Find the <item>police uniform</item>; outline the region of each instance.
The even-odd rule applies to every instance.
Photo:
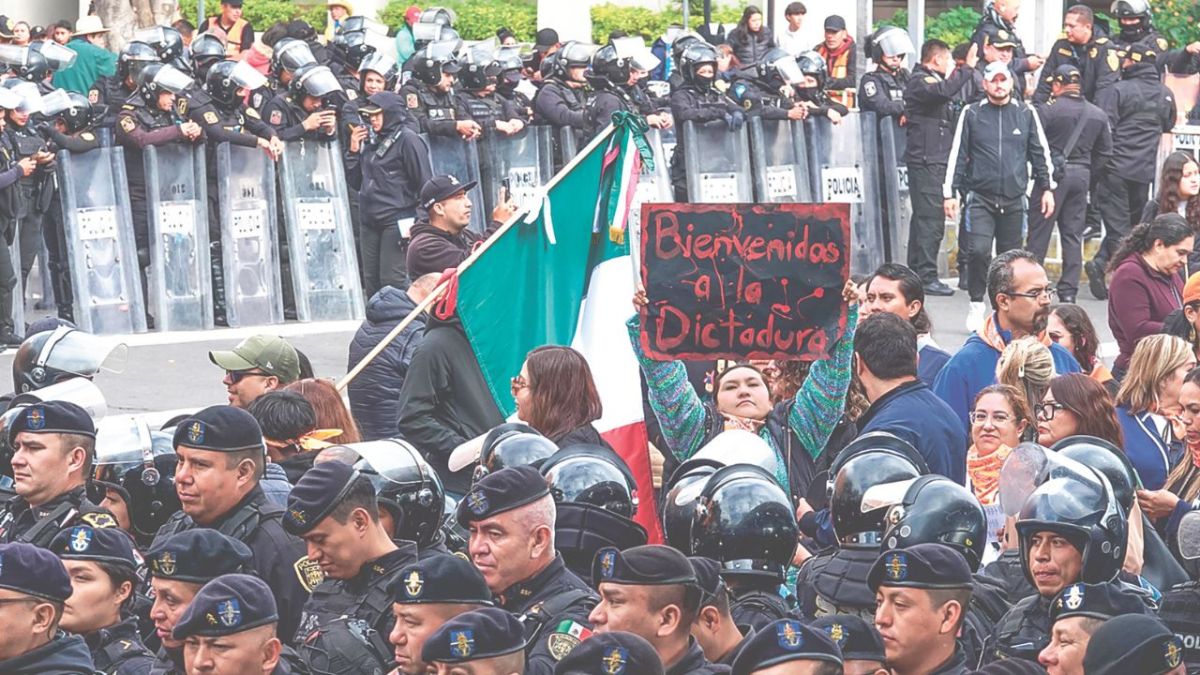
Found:
[[[345,579],[327,579],[315,588],[304,606],[299,628],[292,643],[299,644],[321,639],[319,633],[340,616],[357,620],[380,636],[383,652],[375,654],[381,666],[391,661],[391,650],[385,642],[394,624],[389,587],[402,569],[417,559],[416,545],[406,541],[403,546],[362,564],[355,576]],[[301,536],[316,527],[332,513],[356,485],[369,480],[354,468],[341,462],[333,461],[316,465],[301,477],[289,494],[287,511],[282,520],[283,526],[290,534]]]
[[[116,521],[109,512],[88,500],[85,485],[80,485],[34,508],[23,498],[18,496],[0,511],[0,541],[29,543],[46,548],[62,528],[77,524],[85,524],[97,527],[116,527]],[[92,419],[84,409],[75,404],[63,401],[48,401],[23,408],[10,425],[8,433],[9,447],[13,447],[16,436],[19,432],[72,434],[95,438],[95,429]]]
[[[731,129],[739,128],[745,121],[744,113],[737,104],[712,85],[704,86],[692,83],[688,83],[673,91],[670,97],[671,113],[676,124],[681,126],[689,120],[698,124],[721,121],[725,121]],[[689,198],[686,177],[686,163],[683,143],[677,144],[670,163],[670,174],[676,202],[687,202]]]
[[[588,106],[588,96],[584,87],[571,87],[558,78],[551,78],[542,85],[533,101],[534,123],[550,125],[556,128],[569,127],[579,131],[585,131],[589,125]]]
[[[112,130],[117,123],[117,115],[124,103],[135,94],[134,90],[127,87],[123,79],[119,75],[99,76],[87,92],[87,98],[92,105],[106,105],[106,113],[99,127]]]
[[[859,548],[839,547],[820,553],[809,560],[801,569],[797,582],[801,615],[809,619],[832,614],[851,614],[869,620],[873,617],[875,609],[875,594],[867,585],[867,574],[879,555],[879,550],[875,548]]]
[[[487,660],[519,652],[525,647],[522,625],[516,616],[504,610],[493,607],[486,607],[461,614],[445,623],[428,636],[423,646],[421,657],[426,663],[461,664]]]
[[[827,632],[819,628],[804,625],[794,619],[781,619],[765,627],[746,642],[734,661],[732,669],[733,675],[749,675],[758,670],[770,668],[783,663],[794,663],[797,668],[807,663],[811,666],[827,663],[843,665],[843,656],[840,648]]]
[[[1083,662],[1084,671],[1089,675],[1124,675],[1132,672],[1141,675],[1161,675],[1173,673],[1183,665],[1183,644],[1181,638],[1173,633],[1160,619],[1150,615],[1126,614],[1108,620],[1091,635]]]
[[[533,101],[522,92],[514,87],[506,87],[499,84],[496,90],[496,95],[502,98],[510,105],[512,109],[518,112],[518,118],[525,122],[527,125],[532,123],[534,118],[533,107]]]
[[[0,588],[17,592],[38,601],[48,601],[62,605],[73,593],[70,579],[61,561],[49,550],[24,543],[0,544]],[[0,661],[0,673],[94,673],[93,662],[83,637],[58,630],[48,642],[28,652]],[[12,636],[27,639],[33,636]]]
[[[495,125],[497,121],[507,121],[515,119],[520,119],[524,121],[524,114],[516,105],[505,99],[495,92],[482,96],[475,92],[466,91],[455,94],[456,115],[459,119],[472,120],[478,123],[486,132],[496,133]]]
[[[732,83],[729,92],[730,97],[744,109],[748,115],[760,115],[763,119],[774,120],[788,120],[788,111],[795,106],[795,100],[790,96],[786,96],[780,91],[779,87],[755,78],[739,78]]]
[[[882,637],[872,623],[853,615],[829,615],[816,619],[808,624],[812,629],[824,631],[840,650],[844,661],[852,660],[874,662],[882,665],[886,660]]]
[[[712,558],[693,556],[688,558],[696,577],[701,594],[699,609],[703,609],[710,606],[717,607],[723,595],[726,599],[726,603],[730,601],[730,590],[720,574],[722,564]],[[745,637],[724,654],[717,655],[711,660],[720,665],[732,665],[734,659],[741,648],[754,632],[743,627],[734,617],[736,628]],[[732,617],[732,605],[729,610]]]
[[[998,14],[990,2],[988,3],[970,41],[976,45],[982,62],[984,51],[984,41],[990,35],[1006,34],[1008,39],[1013,43],[1013,53],[1011,70],[1014,75],[1013,98],[1023,98],[1026,87],[1027,54],[1022,41],[1015,31],[1015,26]]]
[[[71,280],[71,267],[67,260],[67,252],[65,236],[65,223],[61,200],[56,198],[51,202],[47,215],[46,225],[43,229],[43,235],[47,250],[47,265],[50,271],[59,317],[74,321],[73,304],[74,292]],[[89,128],[70,134],[63,134],[51,126],[48,130],[53,152],[66,150],[74,154],[82,154],[100,147],[100,140],[96,133]]]
[[[30,175],[19,178],[16,189],[20,194],[20,208],[16,225],[22,284],[23,289],[36,257],[40,255],[44,217],[52,202],[56,200],[54,176],[52,167],[40,164]],[[30,118],[25,125],[17,125],[10,116],[5,133],[10,136],[18,160],[50,149],[46,142],[34,127],[34,119]]]
[[[639,675],[662,675],[664,670],[660,657],[652,645],[643,638],[632,633],[616,631],[592,635],[560,662],[555,671],[556,675],[610,675],[614,673],[635,673]]]
[[[399,89],[409,111],[418,121],[422,132],[427,134],[457,138],[459,134],[457,130],[457,116],[454,94],[449,91],[442,91],[413,77]]]
[[[901,117],[905,112],[904,94],[910,75],[909,71],[902,67],[890,72],[881,66],[875,70],[863,75],[858,88],[860,105],[862,110],[876,113],[878,117]]]
[[[252,567],[269,585],[278,602],[279,612],[278,633],[284,641],[290,639],[296,632],[303,606],[310,593],[324,579],[319,566],[306,557],[304,542],[285,532],[280,522],[285,509],[268,501],[260,485],[255,485],[238,504],[206,526],[228,536],[241,541],[252,551]],[[233,452],[262,447],[262,435],[257,423],[246,411],[228,406],[211,406],[184,420],[177,426],[173,443],[176,448],[181,446],[215,452]],[[156,536],[156,545],[162,538],[199,526],[181,510],[165,523]]]
[[[1036,662],[1038,654],[1048,645],[1051,626],[1049,614],[1053,599],[1037,594],[1018,600],[996,626],[993,640],[994,658],[1017,658]]]
[[[1054,74],[1061,66],[1072,65],[1080,70],[1080,84],[1082,95],[1089,102],[1096,103],[1099,95],[1120,80],[1120,58],[1118,51],[1106,36],[1095,36],[1087,45],[1077,45],[1064,38],[1058,39],[1052,46],[1041,71],[1041,77],[1033,97],[1033,103],[1045,103],[1050,100]]]
[[[20,193],[16,183],[24,173],[17,163],[19,158],[11,139],[7,134],[0,133],[0,224],[0,247],[7,248],[16,236],[15,222],[20,206]],[[16,343],[20,337],[16,333],[12,315],[13,297],[17,281],[17,275],[11,256],[0,256],[0,336],[8,336],[11,342]]]
[[[53,540],[49,548],[63,560],[87,561],[117,566],[134,573],[139,565],[131,537],[123,531],[114,527],[99,529],[84,525],[63,529]],[[130,616],[119,622],[84,635],[96,669],[110,675],[141,675],[148,672],[154,657],[142,642],[135,617]]]
[[[1189,581],[1177,585],[1163,594],[1158,614],[1161,620],[1177,635],[1183,640],[1184,660],[1190,672],[1200,672],[1200,581]]]
[[[327,140],[332,136],[319,127],[312,130],[306,130],[303,126],[303,121],[312,114],[294,101],[292,95],[285,89],[269,100],[261,110],[262,117],[275,131],[277,135],[282,141],[289,142],[303,138],[307,140]]]
[[[554,671],[555,664],[580,643],[577,633],[592,628],[587,618],[599,600],[590,587],[567,569],[561,557],[555,557],[547,566],[531,577],[509,587],[496,597],[499,606],[521,617],[526,639],[526,674],[531,675],[548,675]],[[546,481],[536,469],[528,466],[517,466],[490,473],[475,484],[459,504],[456,516],[460,526],[467,530],[472,521],[485,519],[532,503],[549,495]]]

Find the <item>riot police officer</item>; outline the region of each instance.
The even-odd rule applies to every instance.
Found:
[[[561,167],[572,158],[565,156],[562,134],[572,136],[577,146],[590,125],[585,73],[594,51],[594,46],[570,40],[558,50],[547,57],[543,67],[548,69],[548,74],[533,100],[534,123],[550,125],[554,128],[555,140],[555,168]]]
[[[480,125],[474,121],[457,119],[454,98],[452,91],[456,74],[462,69],[454,55],[458,41],[441,41],[432,43],[412,56],[409,62],[412,66],[412,78],[400,88],[400,92],[410,113],[416,117],[423,133],[450,137],[458,136],[466,140],[475,139],[482,131]]]
[[[1070,7],[1064,17],[1064,35],[1053,44],[1041,72],[1041,78],[1033,96],[1033,102],[1039,104],[1048,102],[1051,98],[1055,74],[1062,65],[1072,65],[1080,70],[1080,95],[1091,103],[1098,103],[1098,95],[1107,90],[1120,79],[1120,67],[1118,51],[1106,35],[1096,30],[1093,10],[1086,5],[1078,4]]]
[[[280,523],[284,509],[269,502],[260,485],[266,455],[261,430],[252,416],[246,411],[228,406],[211,406],[181,421],[176,428],[173,440],[179,460],[174,482],[183,508],[158,531],[155,544],[175,533],[198,527],[209,527],[245,543],[253,553],[252,566],[268,584],[279,605],[279,634],[288,639],[295,635],[304,601],[322,579],[320,567],[305,556],[303,543],[285,531]]]
[[[225,49],[220,39],[211,33],[203,33],[195,38],[189,46],[195,79],[200,82],[206,82],[208,73],[211,67],[225,59]]]
[[[482,574],[500,607],[520,616],[525,628],[527,665],[525,672],[529,675],[546,675],[553,672],[555,664],[579,644],[579,635],[590,628],[588,614],[596,603],[596,597],[586,583],[568,570],[554,549],[554,502],[545,480],[537,470],[529,466],[514,466],[490,473],[475,483],[459,504],[456,515],[459,524],[470,532],[469,553],[472,561]],[[516,556],[514,546],[527,553]]]
[[[486,434],[480,447],[478,460],[472,476],[473,482],[504,468],[529,465],[538,468],[559,450],[555,443],[524,423],[514,422],[497,425]]]
[[[904,66],[904,58],[915,51],[907,33],[899,28],[888,26],[878,30],[868,37],[867,46],[869,55],[876,64],[876,69],[863,75],[858,88],[861,110],[875,112],[879,118],[889,117],[904,118],[904,92],[911,73]]]
[[[460,65],[458,80],[462,90],[455,95],[457,117],[464,120],[474,120],[486,134],[496,134],[512,135],[520,132],[528,122],[524,112],[515,104],[497,93],[497,78],[501,66],[494,58],[494,54],[490,48],[482,45],[470,49]]]
[[[380,523],[391,539],[415,542],[422,556],[451,553],[446,545],[442,525],[446,512],[445,491],[440,477],[419,452],[409,443],[400,439],[389,439],[371,442],[359,443],[348,446],[362,458],[355,466],[372,482],[376,489]]]
[[[796,97],[806,110],[806,115],[827,117],[835,124],[839,123],[841,118],[848,113],[848,108],[831,97],[828,90],[828,76],[826,62],[817,52],[801,52],[801,54],[795,58],[803,77],[802,81],[795,87]]]
[[[380,669],[391,660],[386,638],[392,631],[394,620],[388,588],[401,569],[417,559],[416,545],[410,541],[397,546],[381,526],[375,490],[370,480],[351,466],[337,461],[329,461],[315,466],[303,475],[289,494],[287,511],[282,522],[288,532],[303,539],[307,545],[310,561],[319,565],[326,579],[315,588],[305,605],[294,643],[305,643],[315,652],[322,651],[314,644],[329,639],[328,633],[335,618],[344,617],[361,621],[375,636],[364,643],[377,645],[379,649],[367,649]]]
[[[250,105],[261,112],[265,112],[267,104],[275,96],[286,93],[295,73],[301,68],[318,63],[309,46],[301,40],[281,36],[275,43],[269,64],[269,75],[268,84],[251,93]],[[265,38],[270,35],[270,28],[264,37]]]
[[[20,157],[10,136],[5,133],[0,133],[0,212],[6,222],[0,242],[0,247],[8,247],[16,236],[15,219],[19,213],[21,196],[17,184],[20,178],[31,176],[38,166],[33,157]],[[17,283],[17,271],[13,268],[12,255],[0,255],[0,344],[7,346],[21,345],[23,339],[16,331],[24,331],[24,326],[16,327],[13,316],[14,290]],[[0,111],[13,110],[20,104],[21,98],[10,90],[0,88]],[[5,114],[0,113],[0,132],[4,129]]]
[[[737,105],[714,86],[716,80],[717,52],[712,46],[699,41],[684,49],[678,61],[684,84],[673,90],[670,98],[671,114],[676,124],[681,125],[688,121],[703,123],[724,121],[731,131],[740,128],[745,121],[744,113]],[[685,202],[689,200],[686,179],[686,164],[683,144],[678,144],[671,160],[670,173],[676,201]]]
[[[1124,58],[1133,52],[1153,53],[1160,74],[1163,70],[1180,73],[1195,73],[1195,55],[1200,54],[1200,42],[1194,42],[1181,49],[1169,49],[1169,42],[1154,28],[1151,9],[1147,0],[1114,0],[1110,7],[1110,14],[1117,18],[1119,31],[1116,35],[1111,37],[1111,42],[1116,49],[1119,57]]]
[[[650,126],[656,128],[669,128],[671,124],[670,116],[656,106],[640,85],[647,73],[658,65],[658,60],[644,45],[640,38],[620,38],[600,49],[592,56],[592,65],[588,78],[596,90],[589,104],[592,132],[598,132],[610,123],[614,112],[623,110],[643,115]]]
[[[498,67],[496,86],[496,93],[511,104],[520,114],[520,119],[527,124],[533,123],[533,97],[538,89],[524,76],[524,64],[517,47],[503,47],[497,51],[495,61]]]
[[[331,52],[330,68],[334,70],[349,100],[354,102],[358,97],[357,89],[361,78],[360,67],[367,58],[376,53],[376,49],[367,43],[367,30],[344,31],[338,33],[330,44]]]
[[[43,111],[42,97],[36,84],[12,80],[4,86],[13,85],[12,90],[22,97],[22,102],[13,109],[7,110],[7,133],[19,158],[31,158],[37,163],[37,170],[19,179],[16,189],[19,193],[20,206],[15,223],[19,254],[21,283],[23,289],[35,259],[41,252],[43,223],[45,216],[56,196],[54,186],[52,162],[54,158],[46,141],[36,128],[34,115]]]
[[[701,597],[696,617],[691,630],[692,635],[700,645],[707,659],[716,664],[731,665],[743,644],[745,635],[735,622],[731,612],[732,597],[728,586],[721,574],[721,563],[710,558],[690,556],[689,560],[695,573]]]
[[[275,130],[280,140],[287,142],[304,138],[311,140],[326,140],[337,135],[338,128],[337,114],[342,102],[326,98],[341,91],[340,83],[329,68],[315,63],[299,67],[294,73],[285,91],[278,94],[267,103],[262,115]]]
[[[181,507],[174,485],[174,476],[177,463],[171,434],[163,431],[150,431],[145,422],[137,419],[108,416],[100,425],[102,431],[98,434],[106,441],[98,446],[90,493],[92,499],[112,512],[119,527],[129,533],[139,546],[149,546],[158,530]],[[123,434],[112,429],[121,425]]]
[[[807,116],[807,109],[796,100],[794,87],[800,84],[803,76],[798,61],[781,48],[770,49],[761,61],[743,72],[751,75],[744,78],[740,76],[730,87],[730,96],[751,115],[760,115],[765,119],[780,120],[784,119],[801,120]]]
[[[156,52],[158,62],[170,65],[189,75],[193,75],[192,64],[189,59],[182,36],[177,29],[169,26],[152,26],[139,29],[134,33],[133,40],[150,45]]]
[[[99,76],[87,93],[89,102],[95,105],[107,105],[107,113],[100,127],[110,129],[115,125],[117,115],[124,103],[137,92],[141,70],[147,66],[158,62],[157,52],[151,46],[141,42],[131,41],[123,47],[118,57],[115,76]]]

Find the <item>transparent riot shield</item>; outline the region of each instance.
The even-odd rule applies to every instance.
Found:
[[[279,178],[288,242],[288,251],[298,319],[302,321],[361,320],[364,309],[356,250],[350,219],[347,191],[339,143],[334,139],[319,141],[301,139],[287,143],[280,164]]]
[[[282,301],[278,245],[276,229],[277,217],[274,162],[260,149],[223,143],[218,146],[216,155],[222,247],[227,323],[232,327],[283,323],[284,319]]]
[[[24,286],[21,276],[21,259],[19,247],[19,236],[14,238],[13,244],[9,245],[9,254],[16,279],[12,294],[12,306],[11,317],[14,328],[14,333],[23,335],[25,331],[25,307]]]
[[[422,134],[429,149],[430,162],[433,175],[452,175],[462,183],[477,182],[476,187],[469,191],[468,195],[473,205],[471,212],[471,222],[467,228],[478,233],[484,233],[490,221],[490,209],[485,209],[482,189],[479,184],[480,178],[480,165],[477,144],[472,141],[466,141],[457,136],[452,137],[427,134]]]
[[[681,140],[683,144],[689,200],[694,203],[736,203],[753,201],[753,194],[750,165],[747,127],[743,125],[736,131],[731,131],[723,120],[700,124],[687,120],[681,131]]]
[[[885,235],[886,254],[888,261],[905,263],[907,259],[907,245],[912,213],[912,208],[908,184],[907,167],[904,160],[906,148],[906,131],[898,125],[896,116],[888,116],[877,120],[880,176],[879,185],[881,196],[883,230]],[[865,117],[874,117],[875,113],[861,113]]]
[[[520,209],[532,207],[539,189],[548,183],[553,174],[552,152],[545,152],[551,145],[551,128],[543,126],[526,126],[517,134],[511,136],[489,131],[479,143],[479,162],[484,208],[480,210],[489,215],[496,205],[499,191],[503,185],[507,188]]]
[[[636,225],[641,223],[641,209],[643,203],[661,203],[673,201],[673,192],[670,179],[668,162],[664,149],[661,129],[649,128],[644,136],[650,149],[653,161],[653,168],[646,164],[642,165],[630,209],[630,222]]]
[[[90,334],[123,334],[146,331],[145,307],[132,225],[122,147],[105,146],[85,153],[74,153],[64,150],[57,154],[56,170],[63,216],[65,248],[64,262],[71,271],[70,276],[74,298],[74,317],[80,329]]]
[[[150,241],[149,304],[156,321],[156,328],[161,331],[210,329],[214,326],[211,292],[211,274],[207,217],[207,190],[204,147],[173,143],[146,147],[143,152],[146,181]]]
[[[784,202],[812,202],[812,194],[808,172],[808,162],[803,125],[799,121],[783,120],[767,120],[755,115],[749,121],[749,132],[755,196],[757,202],[779,203]]]
[[[851,233],[851,273],[869,273],[884,262],[884,241],[879,209],[877,184],[878,166],[878,149],[877,134],[873,128],[864,129],[862,113],[851,110],[836,126],[826,117],[810,117],[804,122],[808,145],[810,174],[814,182],[813,191],[814,201],[828,203],[850,203]]]
[[[559,170],[566,165],[576,156],[580,145],[578,132],[573,127],[561,127],[557,129],[557,139],[560,153],[558,163],[555,168]]]
[[[669,168],[671,162],[672,162],[678,140],[677,135],[677,127],[673,126],[668,129],[660,131],[661,135],[664,157]]]

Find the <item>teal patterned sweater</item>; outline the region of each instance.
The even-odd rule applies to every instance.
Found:
[[[829,358],[815,362],[803,384],[794,397],[788,415],[788,425],[811,457],[819,455],[843,415],[847,391],[850,383],[854,336],[858,319],[858,306],[850,306],[845,334],[833,347]],[[707,409],[688,379],[684,364],[679,361],[657,361],[650,358],[643,351],[639,337],[639,318],[635,315],[626,322],[632,344],[647,382],[650,404],[658,420],[669,449],[680,461],[685,461],[697,452],[708,439]],[[787,493],[789,489],[786,459],[765,425],[758,432],[776,454],[776,479]]]

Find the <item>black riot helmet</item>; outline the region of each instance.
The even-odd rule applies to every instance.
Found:
[[[74,134],[95,126],[102,121],[107,111],[107,106],[101,104],[93,105],[86,96],[75,92],[68,92],[70,105],[55,117],[64,122],[67,134]]]
[[[815,51],[810,51],[801,52],[796,58],[796,61],[802,74],[811,76],[816,79],[818,88],[823,89],[825,85],[827,77],[827,68],[825,60]]]
[[[355,466],[375,485],[379,506],[387,510],[395,523],[395,537],[415,541],[419,547],[425,547],[438,541],[441,525],[446,512],[445,492],[441,479],[420,453],[408,442],[398,439],[387,439],[346,445],[363,459]]]
[[[698,40],[685,48],[677,60],[678,66],[683,75],[683,79],[690,84],[704,86],[709,86],[715,81],[718,58],[717,50],[710,44]],[[712,65],[715,71],[711,78],[702,78],[697,75],[698,68],[704,65]]]
[[[184,45],[182,36],[177,29],[167,26],[152,26],[134,31],[133,40],[147,44],[154,48],[160,60],[164,62],[170,62],[181,58],[184,53]]]
[[[1138,40],[1147,35],[1152,28],[1152,13],[1147,0],[1115,0],[1110,7],[1110,14],[1116,17],[1119,23],[1119,31],[1121,39],[1130,42]],[[1136,19],[1138,21],[1125,24],[1122,20]]]
[[[366,29],[347,32],[340,32],[334,40],[333,44],[342,57],[343,62],[353,70],[357,71],[365,58],[374,53],[377,49],[369,43]]]
[[[412,27],[412,31],[415,47],[419,49],[433,42],[447,38],[448,31],[453,31],[453,25],[455,17],[452,11],[448,9],[435,7],[424,10]]]
[[[30,52],[40,54],[46,61],[50,71],[55,72],[71,67],[77,59],[77,53],[72,49],[51,40],[43,40],[34,42],[29,45]]]
[[[770,473],[755,465],[735,464],[717,470],[707,481],[699,497],[691,533],[691,554],[711,558],[721,562],[723,574],[765,576],[782,580],[784,571],[792,559],[799,533],[794,511],[789,498]]]
[[[209,33],[202,33],[193,40],[190,46],[191,57],[197,77],[202,78],[206,76],[210,68],[219,61],[226,59],[226,53],[225,46],[218,37]]]
[[[456,41],[438,41],[429,44],[415,53],[411,59],[413,64],[412,73],[417,80],[430,86],[437,85],[441,80],[443,72],[453,74],[460,72],[460,67],[454,55],[460,44]]]
[[[97,423],[97,432],[90,498],[97,504],[104,498],[106,489],[112,489],[125,500],[132,532],[139,545],[148,546],[160,527],[181,508],[174,482],[177,461],[171,432],[151,431],[146,423],[134,416],[107,415]]]
[[[146,66],[140,73],[139,80],[138,93],[148,105],[153,106],[162,92],[169,92],[179,96],[194,84],[193,80],[182,71],[168,64],[156,63]]]
[[[590,80],[603,87],[624,85],[628,80],[630,68],[629,59],[618,56],[616,48],[612,44],[608,44],[596,51],[591,60],[590,75]]]
[[[682,56],[685,50],[690,46],[694,44],[707,44],[701,37],[693,33],[688,33],[675,39],[671,45],[671,52],[673,60],[677,65],[681,60]]]
[[[582,67],[586,68],[590,65],[593,54],[597,48],[593,45],[576,41],[567,41],[561,48],[550,55],[551,63],[551,75],[561,80],[566,81],[570,79],[570,72],[572,68]]]
[[[376,51],[364,58],[359,67],[359,83],[360,89],[365,89],[365,80],[368,73],[378,74],[384,81],[384,91],[390,91],[394,90],[399,70],[394,59],[387,55]]]
[[[1107,478],[1118,503],[1127,514],[1130,510],[1136,498],[1136,490],[1142,486],[1134,468],[1127,455],[1120,449],[1107,440],[1089,436],[1071,436],[1060,440],[1051,448],[1064,456],[1097,470]]]
[[[159,62],[157,51],[150,45],[143,42],[131,41],[125,45],[118,58],[117,67],[117,72],[122,81],[129,79],[133,81],[135,86],[139,79],[141,70],[148,65]]]
[[[30,82],[39,83],[45,80],[51,71],[50,65],[47,59],[41,54],[26,47],[24,55],[23,62],[12,67],[12,71],[18,78]]]
[[[16,393],[26,393],[62,382],[72,378],[92,379],[103,369],[119,372],[127,355],[127,347],[123,344],[114,344],[104,339],[68,326],[61,326],[51,331],[43,331],[27,337],[18,349],[13,360],[13,386]]]
[[[871,59],[882,65],[884,56],[897,56],[915,53],[915,48],[906,30],[893,26],[884,26],[869,35],[867,41],[868,53]]]
[[[318,64],[312,52],[310,47],[306,42],[292,38],[281,38],[274,45],[270,63],[270,74],[278,81],[284,72],[295,74],[302,67]]]
[[[266,85],[266,77],[244,61],[223,60],[218,62],[209,69],[205,82],[205,89],[214,102],[224,109],[236,108],[241,102],[240,92],[244,89],[252,91]]]
[[[987,535],[987,519],[982,506],[971,491],[941,475],[929,474],[917,478],[868,488],[864,503],[887,505],[884,519],[883,550],[903,548],[922,543],[940,543],[956,548],[963,554],[972,570],[978,570],[985,550]]]
[[[879,548],[884,527],[883,519],[887,509],[883,507],[871,508],[864,501],[868,490],[874,486],[916,478],[929,472],[921,456],[910,444],[887,432],[871,432],[856,439],[841,452],[830,470],[830,508],[833,530],[843,548]]]
[[[460,69],[458,79],[463,88],[468,91],[475,92],[481,91],[492,85],[497,83],[497,77],[501,71],[501,66],[496,59],[496,51],[493,46],[487,43],[483,43],[469,48],[459,61]]]
[[[630,519],[600,507],[581,502],[564,502],[556,505],[555,534],[555,547],[569,569],[578,575],[590,575],[595,555],[600,549],[611,546],[622,550],[647,544],[648,535],[642,526]]]
[[[548,459],[558,451],[558,446],[552,441],[526,425],[518,423],[506,423],[498,426],[490,431],[483,442],[478,463],[474,471],[472,481],[478,481],[487,475],[508,467],[530,465],[539,468],[544,460]]]
[[[766,53],[763,58],[755,67],[758,79],[774,84],[790,84],[795,85],[800,83],[802,73],[796,59],[783,49],[773,48]]]
[[[684,461],[673,474],[662,503],[662,512],[661,516],[664,534],[667,544],[690,555],[692,543],[692,525],[700,497],[709,478],[723,465],[719,462],[706,459]]]
[[[626,463],[613,450],[601,445],[580,444],[562,448],[541,463],[540,470],[547,480],[556,503],[582,503],[598,507],[630,519],[637,513],[638,497],[636,483]]]
[[[328,67],[314,63],[300,68],[294,72],[293,78],[287,87],[294,100],[299,101],[305,95],[323,99],[329,95],[342,90],[341,84],[333,73]]]

